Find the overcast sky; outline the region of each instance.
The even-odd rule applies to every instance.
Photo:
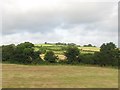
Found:
[[[94,2],[90,0],[39,0],[3,0],[2,17],[2,43],[0,44],[9,44],[13,43],[17,44],[22,42],[29,41],[33,43],[55,42],[62,42],[71,43],[71,42],[82,45],[90,43],[94,45],[99,46],[103,43],[110,42],[114,42],[117,46],[118,42],[118,2],[114,0],[107,0],[109,1],[104,0],[104,2],[96,2],[99,0],[94,0]]]

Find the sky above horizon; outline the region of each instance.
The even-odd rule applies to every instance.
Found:
[[[12,43],[16,44],[27,41],[34,43],[39,43],[50,42],[52,43],[59,42],[74,43],[82,45],[90,43],[94,45],[99,46],[103,43],[110,42],[114,42],[117,46],[118,42],[118,2],[114,0],[114,3],[113,0],[104,0],[104,2],[98,2],[98,0],[88,0],[90,1],[86,0],[83,2],[83,0],[3,0],[2,5],[2,41],[0,44],[10,44]]]

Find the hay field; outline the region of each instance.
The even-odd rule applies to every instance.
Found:
[[[118,86],[118,70],[114,68],[92,67],[94,66],[80,66],[62,65],[44,65],[38,66],[26,65],[8,64],[3,64],[2,66],[3,70],[2,75],[3,75],[2,80],[3,80],[2,82],[3,88],[117,88]]]

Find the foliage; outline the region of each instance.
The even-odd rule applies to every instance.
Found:
[[[84,45],[84,47],[97,47],[92,45],[93,44],[87,44],[89,45]]]
[[[33,48],[34,46],[35,45],[29,42],[25,42],[25,43],[18,44],[16,47],[14,44],[3,46],[2,47],[2,56],[3,54],[2,60],[4,61],[8,61],[12,63],[18,63],[29,64],[33,62],[33,59],[35,59],[39,57],[39,55],[36,51],[35,53]]]
[[[94,55],[95,54],[81,54],[80,57],[81,60],[80,63],[85,64],[94,64],[94,59],[93,61]]]
[[[34,48],[33,50],[34,44],[27,42],[19,44],[16,46],[16,48],[15,52],[16,52],[14,56],[15,60],[21,63],[27,64],[31,63],[33,59],[32,56],[34,52]]]
[[[73,43],[66,44],[64,43],[59,43],[59,42],[53,45],[51,45],[47,43],[43,45],[35,46],[32,43],[28,42],[23,42],[25,43],[21,43],[15,46],[14,44],[7,45],[3,45],[2,48],[2,61],[7,62],[13,63],[30,64],[57,64],[55,63],[62,64],[88,64],[104,66],[120,66],[120,51],[116,46],[115,44],[111,42],[109,43],[103,43],[100,48],[101,49],[94,47],[80,47],[76,45]],[[44,56],[43,56],[45,61],[44,61],[41,59],[40,54],[46,55]],[[59,55],[63,55],[63,53],[65,58],[61,59],[60,59],[61,57],[58,58]],[[93,46],[90,44],[86,45],[89,46]],[[37,48],[37,50],[34,49]],[[86,53],[83,53],[84,52]]]
[[[77,60],[79,55],[80,55],[80,53],[79,49],[75,46],[68,46],[65,53],[63,54],[67,57],[68,63],[72,63],[71,64],[79,61]]]
[[[47,62],[54,63],[56,62],[57,56],[56,57],[53,51],[47,51],[44,58]]]
[[[54,44],[58,45],[68,45],[66,43],[62,43],[59,42]]]
[[[42,54],[46,53],[46,48],[44,47],[40,47],[38,51]]]
[[[13,56],[15,53],[15,45],[13,44],[11,44],[9,45],[4,46],[3,44],[2,49],[2,60],[4,61],[9,60],[14,57]]]
[[[102,66],[110,65],[114,66],[118,65],[118,58],[119,60],[118,54],[119,50],[116,48],[115,43],[114,45],[111,41],[110,43],[106,43],[105,45],[105,43],[101,45],[100,50],[100,52],[99,53],[95,53],[94,59],[94,63],[97,64],[101,65]]]
[[[77,44],[73,43],[68,43],[69,46],[75,46]]]

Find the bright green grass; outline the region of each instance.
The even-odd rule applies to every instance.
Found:
[[[37,44],[34,46],[41,46],[42,45],[43,48],[44,46],[47,50],[58,51],[62,51],[62,47],[66,47],[63,45],[58,45],[52,44],[54,45],[49,44]],[[99,52],[100,50],[100,48],[96,47],[78,47],[81,51],[81,53],[90,53]],[[38,49],[39,51],[39,47],[35,47],[36,52]]]
[[[52,66],[52,65],[37,66],[23,65],[7,64],[3,64],[2,66],[3,70],[2,79],[3,79],[2,84],[3,84],[3,88],[117,88],[118,86],[118,70],[114,68],[105,68],[89,66],[80,66],[62,65],[56,65]]]
[[[34,50],[37,51],[40,49],[37,47],[35,47]]]
[[[45,46],[55,46],[52,44],[35,44],[35,46],[42,46],[40,45]]]
[[[95,52],[99,52],[100,49],[95,47],[77,47],[79,48],[81,53],[84,54],[89,53],[93,54]],[[56,53],[54,54],[63,54],[65,52],[61,49],[63,48],[59,46],[45,46],[46,50],[48,51],[52,50],[52,51]],[[36,50],[34,51],[37,51],[41,48],[38,47],[33,48]]]
[[[100,51],[100,48],[96,47],[78,47],[79,49],[91,51]]]
[[[63,55],[64,53],[64,51],[54,51],[55,54]]]

